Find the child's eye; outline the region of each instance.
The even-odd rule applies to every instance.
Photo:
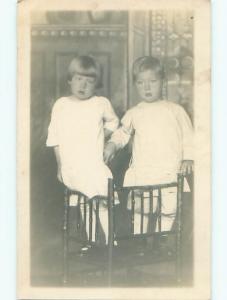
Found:
[[[79,81],[83,80],[81,79],[83,78],[79,76],[75,76],[74,79],[74,80]]]
[[[138,86],[139,85],[142,85],[143,83],[143,81],[137,81]]]
[[[87,79],[87,82],[91,84],[92,84],[96,81],[95,80],[94,78],[91,78]]]

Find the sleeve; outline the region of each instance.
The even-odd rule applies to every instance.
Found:
[[[109,130],[113,132],[114,131],[118,128],[119,124],[119,120],[113,109],[111,104],[108,99],[103,98],[105,99],[104,110],[104,116],[103,114],[104,122],[104,128]]]
[[[48,134],[46,144],[47,147],[51,147],[56,146],[59,144],[58,133],[58,126],[59,114],[59,110],[58,103],[56,102],[53,107],[51,115],[51,120],[48,129]]]
[[[193,129],[191,121],[188,115],[184,109],[185,108],[183,108],[179,106],[177,117],[181,130],[182,138],[183,158],[183,160],[192,160],[194,159],[193,150],[193,137],[194,139],[193,133]]]
[[[129,141],[131,137],[134,133],[133,120],[132,116],[132,112],[129,110],[124,116],[121,121],[121,127],[118,129],[113,133],[109,142],[113,142],[116,146],[119,149],[124,147]]]

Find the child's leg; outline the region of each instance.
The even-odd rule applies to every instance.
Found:
[[[84,226],[84,230],[86,230],[86,234],[88,239],[92,242],[97,242],[96,239],[96,228],[99,236],[100,233],[100,228],[97,228],[101,225],[105,235],[105,242],[107,245],[108,239],[108,211],[106,203],[103,202],[105,201],[93,200],[93,201],[89,203],[89,200],[85,201],[85,198],[82,196],[80,197],[76,194],[70,196],[70,206],[75,206],[76,208],[79,204],[80,214],[81,220],[76,220],[79,221]],[[99,203],[99,208],[97,208],[97,203]],[[98,214],[97,212],[98,209]]]
[[[80,211],[82,219],[83,222],[85,227],[87,238],[89,240],[92,242],[95,242],[96,219],[95,210],[93,206],[94,205],[94,201],[91,203],[87,202],[86,205],[84,201],[83,201],[80,206]],[[90,225],[91,222],[91,226]],[[91,231],[90,230],[91,227]]]
[[[162,198],[161,217],[161,231],[170,231],[172,228],[175,218],[176,214],[177,198],[177,188],[175,187],[169,187],[171,188],[162,189],[161,194]],[[158,232],[158,223],[157,221],[156,228],[156,232]]]
[[[108,242],[108,225],[109,227],[108,222],[108,209],[106,203],[103,202],[105,201],[101,201],[99,205],[99,216],[100,224],[103,230],[105,237],[105,244],[109,243]]]
[[[141,213],[139,213],[135,212],[134,219],[134,234],[139,234],[146,233],[148,230],[148,224],[149,218],[147,214],[144,214],[143,217]]]
[[[97,242],[97,234],[100,235],[101,229],[101,227],[103,231],[105,236],[105,242],[107,245],[108,241],[108,210],[106,204],[102,201],[97,200],[93,200],[92,203],[92,208],[91,208],[90,204],[86,204],[86,209],[84,209],[84,203],[81,203],[80,208],[82,219],[85,224],[86,228],[87,237],[94,243]],[[86,216],[85,218],[85,214],[86,212]]]
[[[152,209],[152,205],[151,205],[149,193],[145,192],[144,193],[138,192],[134,192],[134,220],[134,234],[138,234],[147,233],[148,231],[149,220],[151,215],[152,215],[155,208],[153,202],[153,211]],[[133,215],[132,206],[132,193],[130,192],[128,196],[128,209],[132,211],[131,212]]]

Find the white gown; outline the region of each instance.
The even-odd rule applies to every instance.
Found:
[[[107,186],[108,178],[112,178],[111,172],[105,164],[103,160],[104,134],[104,128],[114,131],[118,126],[118,119],[114,112],[109,100],[103,97],[95,96],[87,100],[81,100],[73,99],[69,97],[65,97],[58,99],[54,105],[52,112],[51,120],[48,131],[47,146],[59,146],[59,150],[62,169],[62,176],[64,184],[71,189],[74,189],[83,193],[90,198],[99,195],[107,196]]]
[[[121,122],[122,126],[112,136],[111,141],[115,143],[120,148],[124,147],[128,142],[131,136],[133,136],[133,144],[131,164],[125,175],[124,186],[147,185],[171,182],[176,180],[176,176],[182,160],[193,160],[193,141],[192,126],[188,116],[182,107],[170,101],[162,100],[151,103],[141,102],[126,113]]]

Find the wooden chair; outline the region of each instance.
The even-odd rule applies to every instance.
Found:
[[[182,228],[182,198],[184,177],[179,174],[177,182],[171,183],[146,186],[120,187],[115,187],[111,178],[108,182],[108,197],[106,198],[108,209],[108,240],[106,246],[102,248],[103,252],[101,253],[99,248],[96,252],[92,251],[87,254],[80,256],[80,258],[94,266],[86,272],[97,272],[99,269],[107,280],[106,285],[112,286],[113,282],[115,271],[122,269],[129,270],[136,265],[140,265],[156,263],[162,259],[157,251],[154,255],[151,250],[141,256],[137,256],[137,259],[133,258],[130,262],[129,253],[121,250],[122,241],[132,241],[146,239],[152,236],[156,238],[165,235],[175,235],[176,240],[175,254],[167,258],[174,261],[175,267],[175,271],[174,278],[177,282],[181,282],[182,251],[181,250]],[[83,223],[79,218],[79,226],[84,229],[89,227],[83,241],[91,245],[95,250],[99,235],[100,224],[99,219],[99,203],[104,197],[96,197],[90,200],[84,195],[78,192],[67,189],[65,191],[64,211],[63,234],[63,283],[67,285],[68,279],[68,270],[69,258],[68,243],[69,239],[68,230],[68,215],[70,207],[69,203],[70,195],[74,194],[78,195],[78,209],[84,212]],[[171,187],[177,187],[177,207],[175,221],[175,228],[167,232],[162,230],[162,190]],[[129,234],[123,235],[117,231],[116,216],[115,212],[116,206],[116,192],[131,194],[130,229]],[[140,233],[134,233],[135,201],[141,201],[141,219],[143,221],[144,193],[150,197],[145,200],[150,202],[150,219],[157,218],[158,226],[158,232],[148,231],[144,232],[143,222],[141,221]],[[158,208],[154,215],[153,209],[154,203],[154,191],[157,191]],[[141,199],[135,199],[135,191],[140,191]],[[95,226],[95,241],[92,241],[93,226]],[[88,221],[89,226],[86,225]]]

